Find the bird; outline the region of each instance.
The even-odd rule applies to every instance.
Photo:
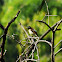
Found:
[[[28,28],[28,31],[30,35],[34,35],[38,36],[37,31],[35,30],[30,26],[26,27]]]

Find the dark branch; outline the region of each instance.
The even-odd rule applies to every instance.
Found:
[[[43,6],[45,3],[45,1],[43,0],[40,5],[39,7],[39,11],[41,11]]]
[[[57,22],[57,25],[54,30],[55,32],[62,21],[62,18],[61,20]]]
[[[0,23],[0,27],[4,30],[4,26],[1,24]]]
[[[56,29],[58,31],[62,29]]]
[[[36,20],[36,21],[44,23],[46,25],[53,31],[53,30],[46,22],[38,20]]]
[[[51,29],[55,29],[54,28],[57,24],[58,22],[52,26],[50,30],[50,27],[42,36],[41,35],[39,39],[43,39],[51,30]],[[59,22],[61,23],[62,22],[62,18]]]
[[[20,10],[19,10],[15,17],[9,22],[6,28],[7,30],[8,28],[12,22],[16,21],[15,20],[18,16],[20,12]]]
[[[4,31],[3,37],[3,41],[1,47],[1,56],[0,61],[3,62],[1,61],[5,59],[3,59],[4,50],[5,42],[8,29],[12,22],[13,23],[14,22],[18,15],[19,15],[20,11],[18,11],[18,12],[14,18],[10,21]]]

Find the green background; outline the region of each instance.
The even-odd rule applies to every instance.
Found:
[[[46,31],[47,29],[48,31],[48,27],[42,23],[36,22],[36,20],[42,20],[47,12],[47,8],[45,3],[40,11],[39,8],[42,6],[40,6],[43,0],[0,0],[0,23],[4,26],[6,27],[8,23],[9,22],[14,18],[18,11],[19,10],[21,11],[18,17],[15,21],[14,24],[13,22],[9,28],[6,41],[5,48],[7,51],[6,56],[5,54],[5,58],[4,56],[6,62],[15,62],[19,54],[20,55],[22,53],[22,49],[20,45],[14,40],[8,36],[12,36],[13,34],[13,33],[18,35],[14,38],[19,41],[27,37],[25,33],[21,27],[20,27],[19,23],[20,21],[26,30],[27,30],[26,27],[29,26],[33,27],[38,33],[39,36],[43,35]],[[46,0],[48,6],[49,12],[50,15],[58,15],[56,16],[50,16],[49,18],[49,25],[51,26],[55,24],[57,22],[62,18],[62,0]],[[40,62],[51,62],[50,60],[50,56],[51,52],[50,47],[48,44],[44,43],[39,43],[38,46],[39,50]],[[60,31],[56,31],[55,35],[54,44],[55,46],[62,38],[62,24],[57,28],[61,28],[61,29]],[[62,50],[61,52],[56,55],[58,56],[55,56],[55,62],[62,62]],[[48,35],[43,38],[44,39],[50,41],[51,41],[52,37],[52,33],[51,31]],[[55,48],[55,52],[57,52],[59,48],[60,48],[62,47],[62,43],[61,43]],[[48,17],[46,16],[44,20],[47,24],[48,22]],[[0,37],[3,33],[3,31],[0,27]],[[34,54],[35,58],[37,58],[36,55],[36,51]],[[2,39],[0,39],[0,44],[2,41]],[[24,44],[23,40],[22,43],[23,44]],[[28,46],[27,44],[26,48]]]

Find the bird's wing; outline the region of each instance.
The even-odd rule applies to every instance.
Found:
[[[37,31],[33,29],[32,28],[32,32],[38,36]]]

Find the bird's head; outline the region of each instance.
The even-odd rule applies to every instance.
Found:
[[[31,29],[31,27],[29,26],[26,28]]]

